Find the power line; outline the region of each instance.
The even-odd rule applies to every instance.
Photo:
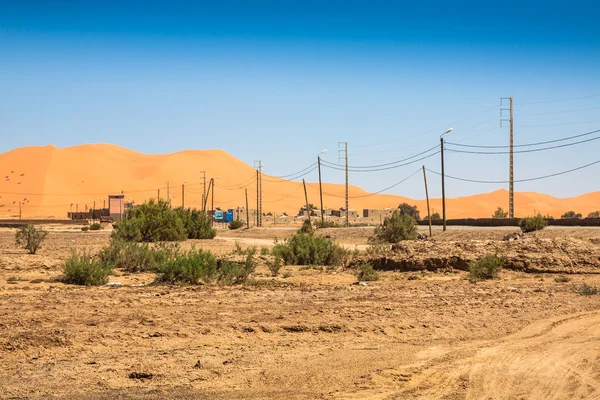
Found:
[[[514,147],[527,147],[540,145],[558,142],[569,140],[581,137],[588,136],[600,132],[600,128],[599,130],[590,131],[588,132],[563,138],[546,141],[519,145],[514,145]],[[464,144],[449,142],[444,142],[449,145],[453,145],[462,147],[477,148],[506,148],[511,147],[506,145],[472,145]]]
[[[273,203],[278,202],[287,198],[294,194],[296,192],[297,192],[300,187],[302,187],[302,184],[299,184],[294,190],[287,195],[280,198],[276,200],[267,201],[263,201],[263,203]]]
[[[273,183],[279,183],[292,181],[296,179],[298,179],[314,171],[319,167],[314,163],[312,169],[311,169],[301,174],[294,177],[287,178],[275,177],[279,179],[280,180],[274,180],[265,178],[261,178],[265,181]]]
[[[419,169],[407,177],[401,180],[390,186],[376,192],[370,193],[365,195],[355,196],[350,196],[348,197],[352,199],[369,197],[375,195],[380,194],[397,186],[403,183],[418,173],[422,170],[420,167]],[[345,196],[340,196],[324,192],[322,194],[327,195],[332,197],[341,198],[345,198]],[[312,186],[308,187],[312,188]],[[315,191],[316,189],[313,188]]]
[[[557,176],[562,175],[579,170],[595,165],[600,163],[600,160],[593,162],[582,166],[552,174],[532,178],[520,179],[514,180],[514,182],[526,182],[544,179]],[[475,183],[494,184],[505,184],[509,181],[495,181],[477,180],[458,177],[452,176],[446,174],[445,177],[456,180]],[[434,174],[441,176],[441,173],[429,169],[425,169]]]
[[[404,162],[427,153],[433,150],[438,148],[437,145],[424,151],[407,158],[388,163],[381,164],[377,165],[359,166],[349,166],[349,169],[368,169],[389,166]],[[345,168],[345,165],[337,164],[322,160],[321,163],[343,168]]]
[[[584,99],[600,96],[600,94],[596,94],[592,95],[584,96],[571,98],[552,100],[544,101],[540,101],[524,103],[517,103],[515,104],[521,106],[525,105],[542,104],[543,104],[559,102]]]
[[[419,161],[429,158],[435,155],[440,153],[439,149],[438,151],[415,160],[402,164],[395,165],[383,168],[377,168],[365,170],[357,169],[348,169],[349,171],[354,172],[374,172],[388,170],[397,168],[412,164]],[[323,164],[323,166],[331,169],[345,171],[345,169],[334,166]]]
[[[543,151],[567,147],[583,143],[599,140],[600,136],[598,137],[592,138],[576,142],[554,146],[547,147],[543,148],[524,150],[519,150],[513,152],[515,153],[527,153]],[[446,149],[449,151],[458,153],[473,154],[508,154],[510,151],[473,151],[450,149]]]
[[[548,112],[538,113],[520,114],[516,117],[529,116],[547,115],[556,114],[570,113],[584,111],[595,110],[600,108],[600,106],[596,107],[595,107],[580,109],[570,110],[558,111]]]
[[[272,176],[273,178],[284,179],[301,174],[313,167],[317,165],[316,161],[315,163],[313,163],[307,167],[297,172],[290,174],[278,176]],[[289,180],[291,179],[286,179]]]

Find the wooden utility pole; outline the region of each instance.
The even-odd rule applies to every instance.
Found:
[[[323,202],[322,182],[321,175],[321,165],[320,156],[318,156],[318,169],[319,181],[320,201],[321,215],[322,227],[325,227],[324,213]]]
[[[167,201],[169,205],[169,207],[171,206],[170,195],[170,185],[168,180],[167,185]]]
[[[308,200],[306,186],[304,178],[303,181],[304,191],[305,197],[306,207],[308,218],[309,223],[311,219],[310,217],[310,213]]]
[[[442,189],[442,198],[443,220],[443,231],[446,231],[446,215],[445,194],[445,183],[444,179],[445,175],[444,168],[444,141],[443,137],[440,138],[441,152],[441,167]]]
[[[348,142],[345,142],[345,196],[346,218],[346,226],[349,226],[349,189],[348,168]]]
[[[157,191],[157,202],[160,203],[160,187]]]
[[[432,226],[430,208],[429,198],[428,193],[428,189],[426,177],[426,173],[424,165],[422,166],[423,170],[424,182],[426,195],[427,207],[429,226],[429,235],[431,238],[432,234]]]
[[[259,172],[257,168],[256,173],[256,186],[257,184],[256,191],[256,225],[257,227],[260,226],[259,223],[259,196],[260,198],[259,189]]]
[[[206,196],[206,171],[201,171],[199,172],[203,173],[203,190],[202,201],[202,205],[204,202],[204,200]]]
[[[260,192],[259,221],[259,226],[263,227],[262,226],[262,161],[259,160],[259,184]]]
[[[215,214],[214,203],[214,190],[215,192],[214,178],[211,178],[210,183],[212,191],[211,192],[212,199],[211,200],[212,219],[213,224],[214,226],[214,218]]]
[[[95,199],[93,203],[92,216],[92,220],[96,219],[94,218],[95,216]]]
[[[182,208],[185,208],[185,184],[182,184]]]
[[[247,229],[251,228],[250,227],[249,215],[248,200],[248,196],[247,189],[245,189],[246,207],[247,226]]]
[[[21,205],[22,207],[22,203],[20,200],[19,205],[19,219],[22,219],[22,212]]]
[[[513,99],[511,96],[510,101],[510,158],[509,165],[510,163],[509,180],[509,218],[514,218],[514,180],[513,147]]]

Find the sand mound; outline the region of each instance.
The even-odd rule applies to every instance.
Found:
[[[147,199],[158,196],[158,188],[163,199],[167,196],[167,181],[170,181],[170,196],[174,205],[181,204],[183,183],[187,181],[185,192],[185,206],[200,207],[203,190],[201,171],[206,171],[206,178],[216,178],[215,204],[225,209],[245,205],[244,188],[248,189],[250,208],[255,208],[256,199],[255,169],[249,165],[221,150],[194,150],[162,155],[148,155],[107,144],[92,144],[59,149],[53,146],[24,147],[0,154],[0,218],[17,217],[21,201],[23,217],[46,217],[65,218],[68,211],[90,209],[95,202],[98,209],[106,200],[108,194],[124,192],[127,199],[140,203]],[[586,214],[599,208],[600,191],[572,198],[560,199],[543,194],[524,192],[515,194],[518,215],[527,215],[536,211],[557,216],[570,209]],[[301,183],[263,175],[263,211],[294,214],[305,201]],[[473,196],[447,199],[448,218],[477,217],[489,217],[498,205],[507,203],[508,195],[505,189]],[[350,200],[350,207],[362,213],[362,208],[377,208],[396,207],[404,201],[417,205],[420,210],[426,210],[425,201],[409,199],[401,196],[383,194]],[[344,205],[344,186],[339,184],[323,184],[325,207],[338,208]],[[316,204],[318,197],[318,183],[309,183],[309,201]],[[350,197],[368,194],[363,189],[351,185]],[[441,199],[432,199],[431,206],[436,211],[441,211]]]

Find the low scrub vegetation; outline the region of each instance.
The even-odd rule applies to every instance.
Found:
[[[411,206],[407,203],[403,203],[399,205],[398,210],[401,216],[407,215],[410,216],[417,221],[421,220],[420,219],[420,213],[415,204],[415,206]]]
[[[208,284],[215,280],[217,273],[217,258],[211,253],[202,249],[196,250],[193,249],[187,252],[174,254],[172,258],[163,263],[158,269],[158,274],[157,281],[161,282],[185,284]]]
[[[48,237],[48,232],[43,229],[32,224],[30,224],[25,226],[18,229],[15,236],[15,240],[17,245],[27,250],[30,254],[34,254],[41,248],[42,242]]]
[[[600,211],[594,211],[590,213],[589,213],[587,217],[588,218],[600,218]]]
[[[102,225],[101,224],[96,222],[90,225],[89,229],[93,231],[97,231],[102,229]]]
[[[600,290],[597,286],[593,286],[586,284],[588,283],[582,283],[584,284],[578,286],[574,286],[574,288],[575,292],[583,296],[589,296],[596,295],[600,294]]]
[[[267,264],[272,276],[278,276],[280,270],[283,266],[283,261],[280,256],[275,256],[272,261],[268,261]]]
[[[313,232],[313,228],[310,220],[308,219],[307,219],[303,221],[303,225],[301,227],[298,231],[299,234],[312,234]]]
[[[500,272],[505,263],[505,259],[494,254],[488,254],[474,262],[469,265],[469,280],[473,282],[481,280],[494,279],[498,278]]]
[[[570,280],[572,279],[567,276],[561,275],[554,278],[555,282],[560,283],[564,283],[572,281]]]
[[[73,252],[70,257],[65,260],[63,275],[61,279],[64,283],[89,286],[103,285],[108,282],[108,277],[112,271],[112,266],[102,263],[98,258],[92,257],[88,252],[84,251],[81,253]]]
[[[253,257],[255,253],[247,254],[245,263],[241,263],[227,260],[220,260],[218,268],[218,279],[220,283],[227,285],[240,284],[246,282],[250,274],[251,274],[255,271],[256,265]]]
[[[434,220],[441,220],[441,217],[439,213],[437,212],[433,212],[435,213],[431,214],[431,219]]]
[[[544,229],[548,223],[546,219],[539,213],[534,216],[522,219],[519,221],[519,225],[522,231],[527,233],[528,232],[532,232]]]
[[[230,222],[229,227],[230,230],[236,230],[243,227],[244,226],[244,222],[240,220],[234,220]]]
[[[569,212],[565,212],[561,217],[562,218],[582,218],[582,214],[581,213],[577,213],[574,211],[567,211]]]
[[[324,220],[318,219],[315,224],[316,228],[322,229],[323,228],[341,228],[342,226],[341,224],[336,221],[332,220]]]
[[[498,207],[491,217],[494,219],[504,219],[508,217],[508,212],[507,212],[500,207]]]
[[[375,281],[379,279],[379,275],[378,275],[377,271],[375,271],[372,264],[367,263],[363,263],[360,265],[360,269],[357,277],[359,281]]]
[[[348,255],[345,249],[329,239],[310,234],[298,233],[293,236],[282,243],[276,244],[272,251],[272,255],[281,259],[286,265],[343,265]]]
[[[392,216],[385,218],[383,224],[375,228],[375,235],[376,239],[382,242],[393,243],[397,243],[403,240],[414,240],[417,236],[417,226],[415,218],[408,214],[402,214],[396,210],[393,212]]]
[[[123,219],[117,225],[117,229],[113,232],[113,236],[127,241],[144,242],[181,241],[187,239],[213,239],[216,235],[216,231],[212,226],[212,218],[206,214],[195,209],[186,209],[182,208],[172,209],[168,202],[160,200],[156,202],[151,199],[149,202],[137,207],[127,210]]]

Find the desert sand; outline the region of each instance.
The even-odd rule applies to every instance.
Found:
[[[167,181],[170,181],[170,198],[174,205],[181,204],[181,185],[187,180],[185,191],[185,205],[191,207],[200,207],[203,189],[200,171],[206,171],[206,178],[216,178],[215,204],[225,209],[244,205],[244,188],[248,189],[252,209],[256,199],[255,168],[221,150],[193,150],[161,155],[148,155],[109,144],[94,144],[62,148],[51,146],[24,147],[0,154],[0,219],[19,216],[19,202],[22,203],[23,217],[66,218],[68,211],[90,209],[95,202],[97,208],[103,206],[108,194],[125,193],[126,199],[139,203],[158,196],[158,188],[162,199],[167,197]],[[557,217],[569,209],[586,214],[600,208],[600,191],[571,198],[557,198],[543,194],[527,192],[516,192],[517,216],[525,216],[537,211]],[[305,201],[301,182],[283,180],[263,174],[263,212],[295,214]],[[508,194],[505,189],[473,196],[447,199],[448,218],[489,217],[498,206],[507,204]],[[352,199],[369,193],[356,186],[350,186],[350,208],[362,213],[362,209],[396,207],[403,202],[414,204],[421,210],[426,210],[425,200],[416,200],[389,194],[384,194]],[[344,206],[344,185],[324,183],[324,205],[332,209]],[[309,201],[316,204],[318,197],[318,183],[308,183]],[[441,211],[441,200],[435,198],[431,200],[432,209]]]

